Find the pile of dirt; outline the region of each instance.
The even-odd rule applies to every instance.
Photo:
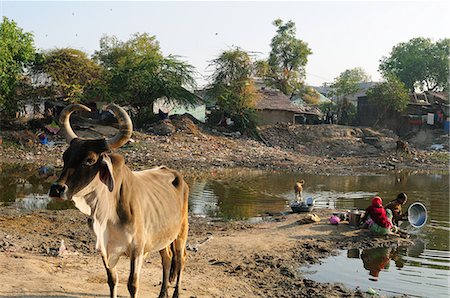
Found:
[[[412,133],[405,137],[409,143],[412,147],[421,150],[444,150],[449,151],[449,135],[444,133],[442,130],[434,129],[423,129],[416,132]],[[433,149],[433,145],[435,146]]]
[[[146,132],[152,133],[159,136],[168,136],[172,135],[176,133],[181,133],[198,136],[202,136],[201,128],[198,126],[202,126],[200,122],[192,116],[188,114],[184,114],[182,115],[174,115],[167,119],[161,120],[150,125],[146,126]]]
[[[298,152],[303,154],[315,156],[331,156],[335,157],[350,156],[362,156],[378,154],[388,151],[393,151],[396,147],[396,142],[398,138],[392,131],[386,130],[382,130],[378,131],[370,128],[362,128],[337,125],[300,125],[278,124],[273,126],[264,126],[259,129],[259,133],[263,140],[270,145]]]
[[[391,131],[333,125],[288,125],[284,124],[260,127],[260,140],[233,132],[210,129],[191,117],[182,114],[159,123],[161,132],[164,128],[167,133],[143,132],[134,131],[130,142],[117,150],[125,159],[132,170],[145,169],[162,164],[186,172],[190,175],[196,175],[199,171],[227,168],[238,168],[277,169],[322,174],[333,172],[337,174],[360,173],[398,169],[447,169],[447,153],[430,150],[413,150],[413,153],[395,151],[397,138]],[[62,166],[62,154],[67,146],[61,131],[56,135],[52,135],[46,145],[19,141],[10,137],[11,132],[2,131],[3,142],[0,146],[0,163],[33,163],[37,166],[49,165],[57,168]],[[72,124],[78,136],[86,138],[111,137],[117,133],[117,128],[86,122],[76,122]]]

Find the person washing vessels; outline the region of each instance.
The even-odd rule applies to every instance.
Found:
[[[406,193],[402,193],[404,192],[398,194],[396,199],[388,203],[385,207],[386,210],[390,209],[393,215],[393,219],[392,221],[394,225],[398,226],[399,222],[399,221],[408,219],[407,218],[407,213],[405,214],[402,213],[402,207],[407,201],[407,197]]]
[[[372,199],[372,204],[365,210],[365,214],[361,220],[368,227],[370,231],[377,235],[397,234],[398,229],[393,225],[392,221],[393,215],[391,209],[385,209],[382,204],[382,199],[377,196]]]

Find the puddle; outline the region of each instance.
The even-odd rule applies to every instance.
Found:
[[[427,249],[424,243],[419,242],[416,246],[405,248],[377,248],[365,250],[354,249],[340,252],[337,256],[325,259],[322,263],[301,269],[302,274],[307,278],[320,282],[339,282],[350,288],[358,288],[364,292],[371,288],[375,290],[382,295],[389,296],[405,294],[411,297],[449,297],[450,253],[446,252]]]

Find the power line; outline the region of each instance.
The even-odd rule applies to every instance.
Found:
[[[322,76],[306,72],[307,75],[310,75],[327,81],[332,81],[332,79],[326,78]]]

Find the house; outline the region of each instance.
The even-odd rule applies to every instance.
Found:
[[[359,105],[358,104],[358,98],[366,96],[367,91],[374,86],[380,83],[376,82],[361,82],[359,83],[358,84],[358,90],[356,93],[346,96],[345,97],[355,106]],[[339,98],[334,95],[332,96],[332,92],[331,83],[326,83],[322,86],[316,87],[311,87],[313,88],[318,92],[326,97],[330,98],[333,102],[337,103],[343,98]]]
[[[306,123],[311,124],[318,123],[321,113],[319,109],[315,107],[311,107],[304,105],[297,105],[291,102],[290,98],[278,90],[266,88],[262,87],[258,92],[260,97],[257,101],[255,106],[258,116],[259,124],[263,125],[266,124],[289,123]]]
[[[206,120],[206,107],[205,103],[203,103],[201,99],[196,103],[190,104],[181,104],[173,102],[170,102],[163,98],[160,98],[153,102],[153,113],[158,114],[160,110],[165,113],[169,116],[174,115],[182,115],[187,113],[191,115],[198,120],[204,123]]]
[[[401,114],[393,111],[391,111],[384,115],[380,115],[382,112],[377,105],[369,101],[366,95],[358,98],[357,115],[357,119],[358,125],[365,126],[372,126],[380,124],[385,127],[393,129],[398,133],[403,135],[411,131],[420,130],[423,126],[434,128],[444,128],[446,122],[449,116],[449,101],[448,94],[443,92],[434,92],[426,91],[422,93],[412,93],[409,97],[410,100],[405,110]]]

